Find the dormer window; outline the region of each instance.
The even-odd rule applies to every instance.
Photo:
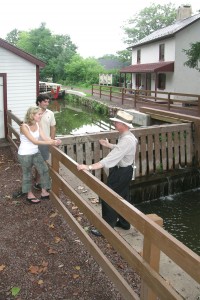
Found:
[[[140,64],[141,62],[141,50],[139,50],[141,49],[137,50],[137,64]]]
[[[165,45],[164,44],[160,44],[159,47],[159,61],[164,61],[165,59],[165,52],[164,54],[165,50]]]

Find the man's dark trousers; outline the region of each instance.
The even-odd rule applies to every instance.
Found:
[[[109,175],[107,181],[107,186],[117,193],[122,197],[129,202],[129,186],[131,179],[132,181],[133,170],[132,166],[124,167],[117,167],[117,166],[110,169],[109,170]],[[103,200],[101,200],[102,204],[102,215],[103,219],[112,227],[115,227],[116,224],[118,219],[122,227],[126,227],[130,225],[130,224]]]

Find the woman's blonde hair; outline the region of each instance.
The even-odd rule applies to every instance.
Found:
[[[34,116],[39,110],[40,112],[41,108],[37,106],[32,106],[34,107],[30,107],[27,111],[25,115],[24,122],[29,125],[32,125],[34,120]]]

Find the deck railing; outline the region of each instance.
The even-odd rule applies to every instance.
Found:
[[[194,94],[189,94],[169,92],[164,92],[157,90],[158,91],[148,90],[143,90],[133,89],[122,87],[108,86],[93,84],[92,87],[92,95],[97,96],[101,98],[105,97],[111,101],[122,104],[132,104],[132,108],[137,108],[139,104],[144,103],[148,103],[154,106],[158,107],[158,105],[168,110],[174,110],[178,109],[179,111],[183,110],[187,107],[187,111],[200,111],[200,95]]]
[[[192,127],[190,123],[171,124],[158,126],[153,126],[145,128],[139,128],[130,130],[132,131],[138,140],[138,147],[137,147],[135,164],[136,168],[135,176],[138,177],[182,168],[191,167],[193,163],[194,155],[194,150],[192,136]],[[79,136],[67,136],[62,138],[62,151],[79,163],[92,164],[98,161],[104,157],[109,153],[109,149],[101,146],[98,140],[106,137],[110,143],[117,143],[118,134],[115,130],[111,132],[106,132]],[[97,178],[101,179],[102,170],[94,170],[93,173]]]
[[[200,257],[180,242],[147,216],[142,213],[110,189],[101,181],[88,171],[78,171],[76,166],[77,162],[72,159],[69,152],[70,147],[68,145],[68,155],[61,150],[55,147],[51,147],[51,157],[52,159],[50,168],[52,180],[52,189],[50,193],[51,199],[55,206],[79,237],[85,246],[101,267],[114,283],[124,299],[129,300],[137,300],[141,299],[146,300],[160,299],[161,300],[182,299],[181,295],[176,291],[176,286],[173,286],[173,282],[167,282],[160,274],[159,269],[161,262],[156,260],[155,255],[159,260],[160,252],[164,253],[180,267],[200,285]],[[128,244],[117,232],[106,223],[94,209],[75,191],[61,174],[60,170],[64,167],[67,169],[105,201],[139,231],[144,237],[143,250],[143,254],[137,252],[133,245]],[[139,297],[115,267],[108,259],[101,249],[94,243],[95,242],[71,213],[61,200],[61,193],[71,200],[95,227],[99,229],[104,236],[112,246],[123,258],[134,271],[138,273],[142,280],[142,286]],[[18,133],[12,128],[12,120],[20,124],[20,120],[14,116],[11,112],[8,112],[8,139],[17,148],[17,144],[12,138],[18,139]],[[87,159],[83,154],[83,143],[81,143],[81,136],[79,142],[76,146],[76,152],[72,143],[71,149],[73,156],[76,153],[79,162],[90,160],[88,153]],[[85,153],[93,152],[96,147],[90,147],[91,143],[85,143]],[[99,160],[100,154],[95,159]],[[87,141],[91,141],[89,137]]]
[[[188,123],[167,124],[158,126],[153,126],[142,128],[136,128],[131,130],[138,140],[135,163],[136,168],[135,173],[135,177],[137,177],[174,170],[181,168],[185,168],[193,166],[193,162],[196,160],[195,157],[194,145],[199,143],[194,138],[192,127],[192,122],[188,121]],[[76,162],[80,163],[92,164],[98,161],[104,157],[109,153],[109,149],[101,146],[99,143],[99,139],[107,137],[110,143],[116,143],[118,138],[118,131],[110,131],[109,132],[105,132],[83,135],[68,135],[62,138],[62,144],[61,149]],[[19,137],[19,133],[12,127],[12,121],[20,125],[22,121],[10,112],[8,112],[8,138],[13,135],[16,137],[10,141],[15,144]],[[94,170],[93,173],[97,178],[102,179],[102,174],[105,175],[101,170]]]

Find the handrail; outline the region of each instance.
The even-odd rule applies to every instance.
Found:
[[[185,110],[185,106],[187,106],[187,110],[194,111],[200,111],[200,95],[196,94],[189,94],[173,92],[165,92],[157,90],[156,91],[152,90],[142,90],[126,88],[125,87],[105,86],[96,84],[92,84],[92,95],[100,95],[100,99],[103,96],[109,99],[114,102],[118,99],[120,100],[122,105],[126,103],[125,102],[130,104],[133,103],[134,108],[141,103],[149,103],[157,106],[158,103],[163,107],[167,108],[169,110],[177,109],[181,110]]]

